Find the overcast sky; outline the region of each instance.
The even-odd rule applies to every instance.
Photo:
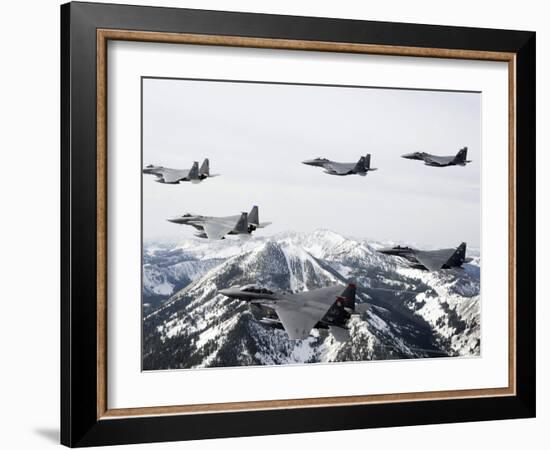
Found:
[[[165,219],[189,212],[205,215],[230,215],[249,210],[256,203],[260,209],[260,220],[274,223],[256,234],[267,235],[289,230],[310,231],[321,228],[355,237],[416,243],[428,246],[454,246],[463,241],[477,248],[480,240],[480,190],[481,94],[475,93],[332,87],[180,80],[143,79],[143,165],[154,164],[172,168],[190,168],[193,162],[209,157],[211,172],[222,175],[197,184],[166,185],[154,182],[154,176],[143,175],[143,231],[145,240],[192,237],[194,228],[168,223]],[[322,169],[303,165],[301,161],[319,156],[342,162],[354,162],[367,153],[372,153],[371,166],[379,168],[365,177],[353,176],[340,177],[324,174]],[[404,152],[423,151],[439,155],[454,155],[463,146],[468,146],[468,156],[473,162],[465,167],[433,168],[416,161],[399,158]]]

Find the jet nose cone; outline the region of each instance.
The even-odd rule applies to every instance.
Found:
[[[166,220],[172,223],[181,223],[181,218],[177,217],[172,217],[174,218],[167,218]]]
[[[416,155],[414,154],[416,153],[407,153],[409,154],[405,154],[401,155],[402,158],[409,159],[414,159]]]
[[[222,289],[217,292],[225,296],[230,296],[230,294],[232,290],[229,288],[225,288],[227,289]]]
[[[325,162],[324,160],[317,158],[314,159],[302,161],[303,164],[308,165],[315,167],[322,167]]]

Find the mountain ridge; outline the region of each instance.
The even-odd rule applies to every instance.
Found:
[[[203,367],[301,363],[445,356],[478,356],[480,343],[479,294],[479,258],[466,270],[441,271],[437,273],[426,273],[410,268],[402,261],[379,254],[371,244],[347,238],[329,230],[318,230],[311,233],[286,233],[273,237],[223,243],[185,242],[159,250],[175,256],[174,265],[195,261],[196,267],[185,273],[194,275],[186,284],[160,303],[156,311],[144,311],[143,332],[143,370]],[[290,341],[284,331],[264,328],[245,303],[224,297],[216,292],[231,285],[258,284],[273,290],[302,291],[343,283],[353,279],[359,286],[357,302],[369,304],[361,319],[351,322],[351,342],[336,343],[330,334],[315,329],[306,341]],[[148,254],[147,264],[153,264],[156,250]],[[176,274],[168,265],[167,273]],[[144,265],[144,272],[152,267]],[[156,282],[165,282],[161,276]]]

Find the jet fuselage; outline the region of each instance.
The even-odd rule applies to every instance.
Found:
[[[401,155],[403,159],[418,160],[424,161],[425,165],[433,167],[465,166],[472,161],[466,159],[467,155],[468,147],[463,147],[465,148],[460,149],[456,155],[452,156],[442,156],[434,155],[424,152],[415,152],[407,154]]]
[[[370,161],[371,155],[369,154],[363,156],[355,163],[345,163],[328,160],[330,159],[320,157],[309,160],[302,161],[303,164],[315,167],[319,167],[323,168],[325,173],[330,175],[341,176],[354,175],[365,176],[369,171],[373,171],[377,169],[370,167]]]
[[[466,243],[462,243],[456,248],[432,250],[420,250],[408,247],[398,246],[390,248],[379,249],[378,252],[384,254],[403,258],[408,261],[410,267],[423,270],[435,270],[456,268],[460,268],[462,264],[470,262],[473,259],[465,257],[466,247]]]
[[[277,302],[293,302],[294,296],[299,294],[294,294],[281,291],[273,291],[253,285],[239,287],[238,286],[220,290],[219,293],[227,297],[236,299],[247,302],[253,312],[260,315],[259,322],[266,326],[279,329],[285,329],[276,312]],[[355,285],[351,284],[342,293],[342,295],[334,295],[334,302],[325,313],[313,326],[313,328],[322,329],[327,329],[336,327],[346,331],[348,322],[355,311]],[[321,292],[328,288],[322,288],[318,290],[308,291],[315,297],[315,291]]]

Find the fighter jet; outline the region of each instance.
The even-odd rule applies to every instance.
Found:
[[[215,239],[224,239],[226,235],[249,235],[258,228],[263,228],[269,225],[271,222],[259,222],[259,211],[258,206],[254,206],[249,213],[243,212],[239,215],[220,217],[205,216],[188,213],[178,217],[167,219],[169,222],[192,226],[198,230],[195,236],[200,238]]]
[[[258,309],[265,315],[258,320],[264,325],[275,328],[284,329],[291,340],[306,340],[313,328],[328,329],[337,341],[347,341],[350,337],[347,323],[356,312],[355,298],[356,284],[350,284],[346,287],[339,285],[299,293],[275,292],[252,285],[223,289],[218,292],[228,297],[248,302],[251,307]]]
[[[436,271],[441,269],[460,268],[462,264],[470,262],[473,259],[465,257],[466,249],[466,243],[462,242],[457,248],[433,250],[420,250],[408,247],[398,246],[391,248],[377,250],[381,253],[406,259],[409,263],[410,267],[430,271]]]
[[[370,163],[371,155],[367,154],[366,156],[361,156],[357,163],[342,163],[331,161],[325,158],[321,158],[321,157],[310,160],[303,161],[302,164],[318,167],[322,167],[327,174],[340,176],[355,175],[366,176],[369,171],[378,170],[375,168],[371,168]]]
[[[423,152],[416,152],[402,155],[404,159],[420,160],[424,161],[425,165],[436,167],[443,167],[459,165],[460,166],[464,166],[473,161],[466,160],[467,156],[467,152],[468,148],[464,147],[454,156],[439,156],[433,155]]]
[[[207,178],[217,176],[217,174],[210,174],[209,167],[209,161],[206,157],[199,170],[198,162],[196,160],[190,169],[173,169],[160,166],[148,165],[143,170],[143,174],[151,174],[156,177],[155,181],[165,184],[177,184],[181,182],[188,181],[194,183],[198,183]]]

